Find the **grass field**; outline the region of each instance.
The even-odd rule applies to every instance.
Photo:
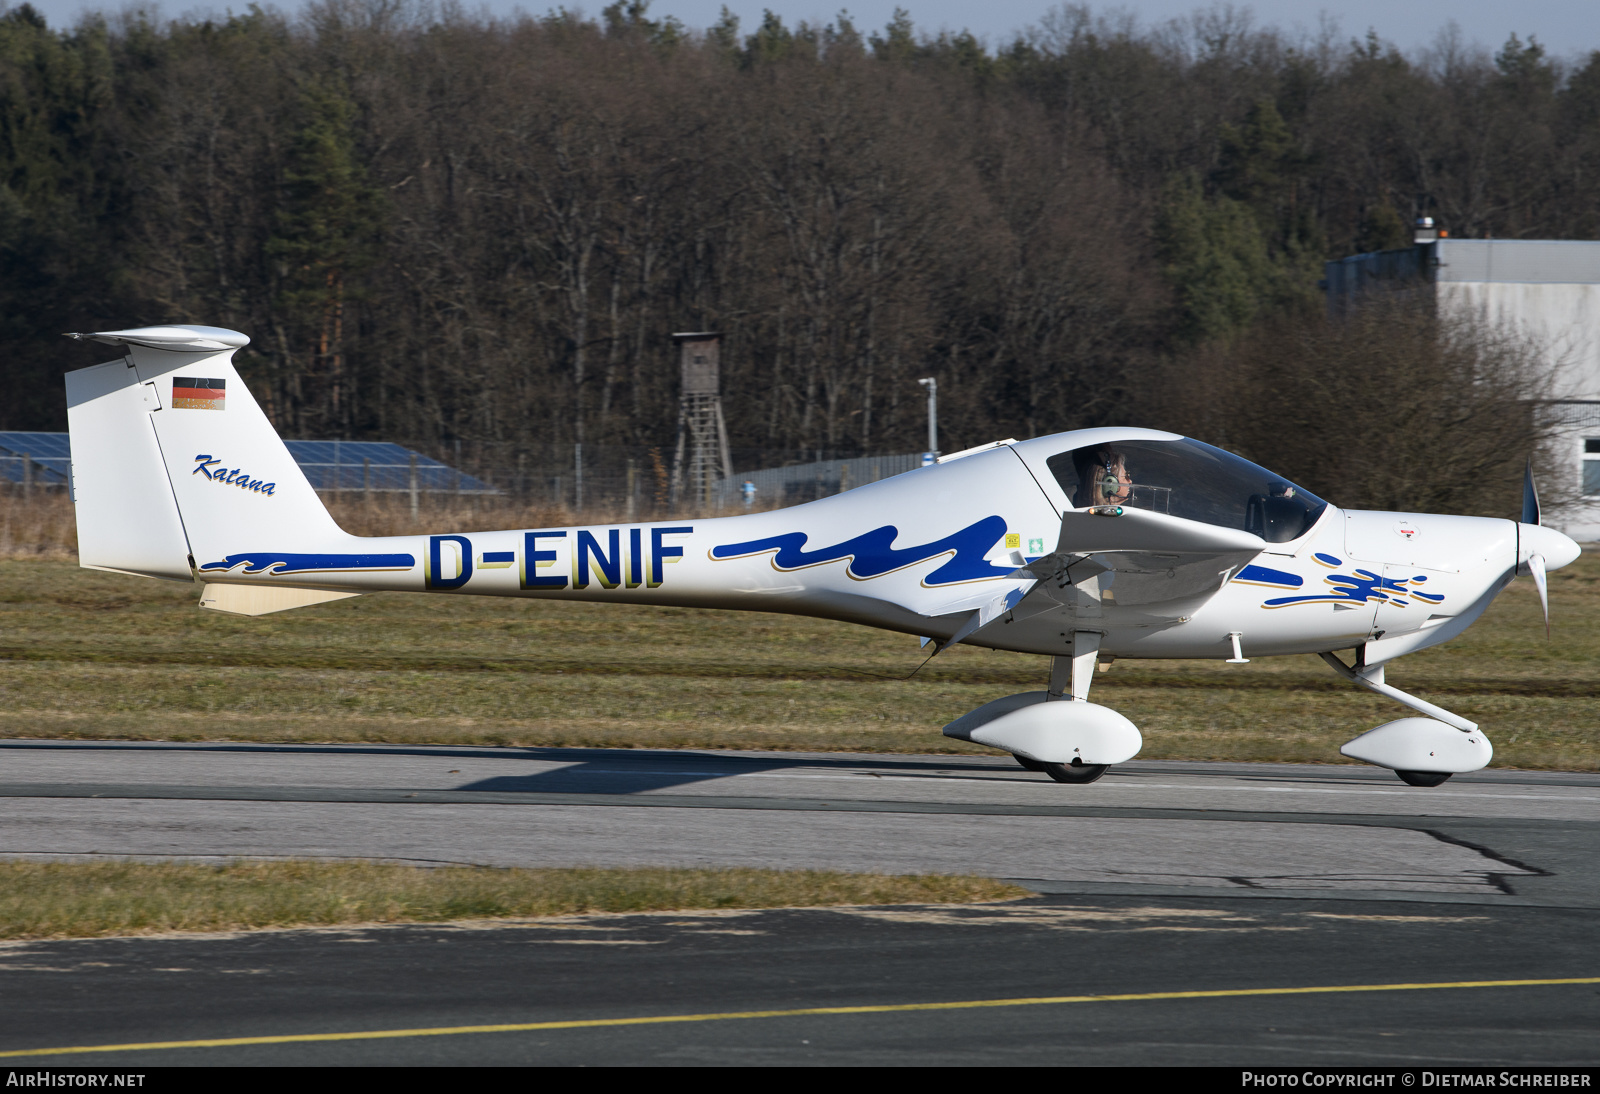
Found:
[[[380,594],[253,619],[197,610],[198,587],[81,570],[68,560],[0,560],[0,737],[353,742],[886,751],[987,751],[940,737],[941,724],[997,696],[1044,686],[1044,658],[956,647],[905,680],[924,659],[914,639],[826,621],[747,613],[543,603],[468,597]],[[1555,640],[1546,643],[1533,588],[1521,578],[1462,639],[1392,664],[1389,681],[1480,722],[1496,746],[1496,766],[1600,770],[1600,555],[1588,554],[1550,579]],[[1406,710],[1347,684],[1311,656],[1230,665],[1217,662],[1119,662],[1095,680],[1093,698],[1121,710],[1145,732],[1144,758],[1337,762],[1339,743]]]
[[[354,924],[454,921],[491,918],[859,904],[960,903],[1018,899],[1029,891],[985,878],[929,875],[900,876],[750,869],[590,868],[541,869],[433,868],[366,862],[271,861],[209,864],[113,862],[86,863],[0,862],[0,939],[31,939]]]

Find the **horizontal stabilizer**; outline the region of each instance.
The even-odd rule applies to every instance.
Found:
[[[198,607],[239,615],[256,616],[357,596],[362,594],[277,586],[261,586],[206,583]]]
[[[241,348],[249,342],[248,336],[228,329],[193,325],[160,326],[105,332],[73,333],[66,336],[78,341],[93,341],[113,345],[127,345],[183,352],[211,353]]]

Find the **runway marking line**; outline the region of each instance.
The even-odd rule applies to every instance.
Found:
[[[1502,980],[1236,989],[1042,997],[788,1009],[466,1026],[249,1037],[48,1048],[0,1051],[0,1058],[96,1053],[323,1042],[652,1025],[769,1018],[870,1014],[1107,1002],[1150,1001],[1477,988],[1582,985],[1600,984],[1600,977]]]

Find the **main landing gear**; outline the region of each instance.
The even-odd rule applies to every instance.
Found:
[[[1102,635],[1091,632],[1074,633],[1073,656],[1060,656],[1053,658],[1049,693],[1052,700],[1086,703]],[[1055,782],[1069,784],[1089,784],[1101,778],[1111,765],[1107,763],[1086,763],[1079,755],[1067,762],[1044,762],[1016,756],[1017,760],[1027,769],[1045,773]]]
[[[1074,634],[1073,655],[1054,658],[1049,690],[1002,697],[944,726],[944,735],[1009,751],[1023,768],[1048,775],[1054,782],[1083,785],[1100,779],[1110,766],[1132,758],[1142,746],[1142,737],[1135,726],[1115,710],[1086,701],[1102,636],[1089,631]]]

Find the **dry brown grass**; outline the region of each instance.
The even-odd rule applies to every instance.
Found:
[[[623,868],[502,869],[479,867],[428,868],[384,863],[284,860],[211,864],[116,861],[88,863],[0,862],[0,939],[33,939],[337,925],[714,909],[985,902],[1025,897],[1028,891],[990,879],[966,876],[853,874],[827,871],[736,869]]]
[[[71,500],[64,490],[39,488],[25,493],[20,487],[0,486],[0,559],[64,559],[77,557],[77,540],[75,514]]]
[[[941,724],[996,697],[1044,686],[1044,658],[957,647],[906,679],[926,657],[913,638],[823,620],[751,613],[382,593],[254,619],[197,611],[198,587],[81,570],[68,561],[0,561],[0,737],[216,740],[906,752],[989,751],[939,736]],[[1479,622],[1453,642],[1406,657],[1389,670],[1393,683],[1482,723],[1496,750],[1495,766],[1600,771],[1600,553],[1550,575],[1554,638],[1547,643],[1536,598],[1525,578],[1503,593]],[[1093,698],[1126,714],[1145,734],[1141,758],[1339,762],[1338,745],[1406,710],[1336,678],[1318,659],[1260,658],[1245,666],[1193,661],[1121,661],[1095,681]]]

